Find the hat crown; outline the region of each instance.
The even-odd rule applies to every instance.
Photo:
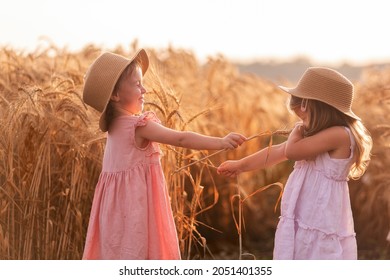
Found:
[[[312,99],[320,101],[332,106],[347,115],[351,116],[352,118],[359,119],[352,111],[352,103],[354,95],[354,88],[352,83],[344,76],[338,72],[332,69],[324,67],[309,67],[304,73],[298,82],[297,86],[294,88],[279,87],[283,90],[294,96],[305,99]]]
[[[334,70],[328,68],[318,67],[312,67],[307,69],[298,83],[296,90],[300,92],[300,97],[303,98],[319,100],[332,106],[344,112],[351,110],[354,92],[353,85],[346,77]]]

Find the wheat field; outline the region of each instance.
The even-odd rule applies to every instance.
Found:
[[[286,95],[271,82],[255,75],[240,73],[234,65],[223,57],[212,57],[202,65],[190,51],[168,48],[161,50],[147,49],[151,59],[151,67],[145,75],[145,85],[148,90],[146,109],[155,111],[165,126],[181,130],[190,130],[215,136],[223,136],[232,130],[253,138],[235,151],[198,151],[161,145],[163,152],[162,162],[167,181],[183,259],[272,259],[273,238],[280,210],[278,200],[293,163],[285,162],[269,169],[240,175],[238,179],[228,179],[217,175],[215,167],[226,159],[241,158],[273,143],[283,142],[286,136],[283,131],[290,129],[296,120],[286,109]],[[102,50],[94,45],[87,45],[82,51],[72,52],[52,45],[27,53],[4,47],[0,49],[0,156],[2,160],[0,164],[0,259],[81,259],[94,190],[100,171],[106,136],[98,130],[98,113],[83,103],[81,98],[84,72]],[[357,98],[353,109],[363,120],[373,137],[374,145],[372,161],[365,175],[359,181],[350,181],[350,191],[356,229],[360,259],[389,259],[390,176],[387,172],[390,162],[389,144],[390,128],[390,68],[379,69],[366,69],[360,80],[355,83]],[[119,47],[111,51],[127,56],[131,53]],[[138,47],[135,41],[129,48],[133,50]]]

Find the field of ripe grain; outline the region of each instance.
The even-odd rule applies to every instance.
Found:
[[[240,175],[238,179],[227,179],[216,174],[215,167],[226,159],[241,158],[273,143],[283,141],[286,137],[281,131],[291,128],[296,120],[286,109],[286,95],[271,82],[254,75],[240,73],[234,65],[222,57],[212,57],[202,65],[192,53],[183,50],[171,49],[156,50],[148,49],[152,64],[145,77],[145,85],[148,90],[146,110],[154,110],[166,126],[182,130],[190,130],[215,136],[222,136],[232,131],[255,137],[236,150],[227,152],[197,151],[161,145],[163,152],[162,162],[171,198],[183,259],[272,259],[273,239],[280,209],[277,203],[283,185],[292,169],[292,162],[287,162],[269,169]],[[0,259],[81,259],[92,199],[100,170],[106,135],[99,131],[97,123],[99,114],[83,103],[81,97],[84,73],[89,65],[100,54],[101,49],[91,45],[76,53],[55,47],[37,48],[33,53],[23,53],[7,48],[0,48],[0,214]],[[372,161],[365,175],[358,181],[350,181],[350,192],[355,221],[360,259],[390,259],[389,239],[390,221],[390,175],[388,171],[390,164],[390,69],[367,69],[356,85],[356,99],[354,110],[363,120],[373,137],[374,145]],[[127,56],[127,52],[119,48],[111,51]]]

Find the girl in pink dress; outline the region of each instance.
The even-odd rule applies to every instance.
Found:
[[[233,177],[242,172],[258,169],[265,168],[289,159],[295,161],[294,169],[287,181],[281,203],[281,215],[275,235],[274,259],[357,259],[357,247],[347,182],[349,178],[356,179],[363,175],[370,159],[370,153],[372,146],[372,139],[359,118],[352,112],[351,108],[353,97],[353,85],[347,78],[332,69],[320,67],[311,67],[306,70],[295,88],[279,87],[290,94],[290,109],[303,121],[295,125],[286,142],[261,150],[238,161],[226,161],[219,166],[218,173]]]
[[[145,89],[141,81],[149,65],[147,53],[142,49],[130,59],[111,53],[104,53],[93,62],[86,75],[83,96],[84,102],[102,113],[98,124],[103,132],[108,132],[103,161],[102,171],[97,184],[91,210],[83,259],[180,259],[177,235],[164,177],[160,162],[160,150],[157,142],[171,145],[196,149],[230,149],[238,147],[246,140],[241,134],[231,133],[223,138],[207,136],[187,131],[176,131],[162,126],[156,115],[151,112],[143,112]]]

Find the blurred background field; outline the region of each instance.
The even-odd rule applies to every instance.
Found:
[[[231,131],[239,132],[247,136],[260,135],[236,150],[211,155],[216,151],[196,151],[161,145],[164,153],[162,161],[171,198],[183,259],[272,259],[274,233],[280,210],[278,203],[281,189],[292,169],[293,162],[286,162],[269,169],[240,175],[238,179],[227,179],[216,174],[215,167],[227,159],[241,158],[273,143],[283,142],[286,136],[278,132],[291,128],[296,120],[286,109],[287,95],[277,89],[277,84],[290,85],[296,84],[294,78],[282,75],[268,77],[233,63],[221,56],[210,57],[202,64],[191,52],[181,49],[147,49],[151,59],[151,66],[144,79],[148,90],[146,110],[154,110],[166,126],[182,130],[187,129],[220,137]],[[106,135],[100,132],[97,125],[98,113],[83,103],[81,98],[84,72],[102,50],[94,45],[87,45],[81,51],[73,52],[52,45],[29,52],[20,52],[3,46],[0,51],[0,157],[0,259],[81,259],[92,199],[100,170]],[[390,176],[388,172],[390,164],[390,116],[390,67],[362,67],[353,78],[356,89],[354,110],[362,119],[372,134],[374,142],[372,161],[365,175],[359,181],[350,181],[350,193],[355,222],[360,259],[390,259]],[[130,52],[119,47],[109,50],[127,56]],[[292,72],[299,77],[304,70],[297,68]],[[188,166],[188,165],[205,157],[209,158]],[[138,48],[135,41],[130,49]]]

